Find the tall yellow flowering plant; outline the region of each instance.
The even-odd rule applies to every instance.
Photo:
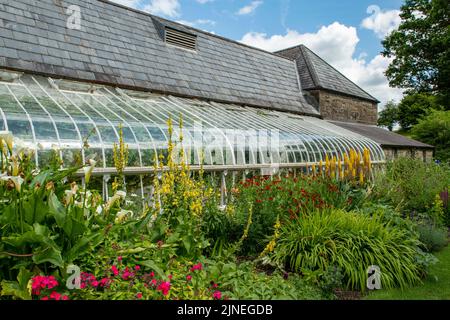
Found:
[[[158,163],[154,165],[155,173],[153,180],[153,189],[154,187],[152,213],[155,229],[159,231],[159,240],[166,241],[179,244],[180,253],[190,256],[199,256],[201,252],[208,244],[201,233],[202,214],[205,201],[213,195],[213,190],[206,187],[202,178],[195,180],[192,176],[189,165],[186,160],[186,156],[183,147],[183,122],[180,115],[179,126],[179,138],[177,144],[173,140],[173,123],[171,117],[167,122],[169,138],[167,152],[166,156],[160,153]]]

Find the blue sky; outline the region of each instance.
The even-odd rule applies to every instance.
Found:
[[[113,1],[145,11],[257,47],[270,51],[274,51],[302,43],[310,48],[367,91],[382,101],[381,107],[389,99],[400,100],[401,90],[390,88],[383,73],[390,61],[380,55],[382,38],[398,26],[400,19],[398,15],[402,0],[238,0],[113,0]]]

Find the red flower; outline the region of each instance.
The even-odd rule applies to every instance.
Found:
[[[49,297],[47,296],[45,296],[40,299],[41,300],[49,300]]]
[[[155,275],[154,272],[151,272],[150,275],[151,278],[154,278]]]
[[[170,280],[174,277],[173,276],[172,274],[168,276],[169,281]]]
[[[187,281],[191,281],[192,280],[192,276],[191,275],[187,275],[186,277]]]
[[[158,286],[157,290],[162,292],[162,294],[166,296],[167,295],[168,295],[170,288],[171,285],[170,282],[163,282]]]
[[[138,271],[142,268],[138,265],[136,265],[134,269],[136,270],[134,271]]]
[[[262,200],[261,199],[257,199],[256,202],[257,203],[262,203]]]
[[[60,294],[55,291],[54,291],[50,294],[50,298],[56,300],[60,300],[61,296],[61,294]]]
[[[138,292],[140,293],[137,293],[136,297],[138,298],[136,299],[142,299],[142,295],[143,297],[142,293]]]
[[[194,272],[196,270],[202,270],[202,263],[199,263],[195,265],[189,270],[192,272]]]
[[[114,264],[111,268],[112,273],[113,271],[114,276],[116,276],[120,273],[119,272],[116,266]]]
[[[120,256],[116,259],[120,262],[122,261],[122,256]]]
[[[67,295],[63,295],[65,296],[62,296],[61,300],[69,300],[69,297]]]
[[[220,291],[215,291],[213,294],[213,298],[217,300],[220,300],[222,297],[222,295]]]

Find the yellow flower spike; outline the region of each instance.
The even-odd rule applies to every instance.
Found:
[[[320,160],[319,165],[319,174],[322,174],[323,170],[323,164],[322,160]]]
[[[359,182],[361,185],[364,184],[364,175],[362,171],[360,171],[359,178]]]
[[[316,176],[316,165],[314,164],[312,164],[312,172],[313,176]]]

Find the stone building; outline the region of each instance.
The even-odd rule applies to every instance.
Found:
[[[400,156],[411,156],[430,161],[433,156],[433,146],[429,145],[377,127],[378,105],[379,101],[350,80],[304,45],[300,45],[277,52],[276,53],[282,56],[295,60],[297,67],[302,88],[308,100],[320,113],[323,118],[329,122],[367,137],[377,142],[382,146],[387,158],[391,159]]]

